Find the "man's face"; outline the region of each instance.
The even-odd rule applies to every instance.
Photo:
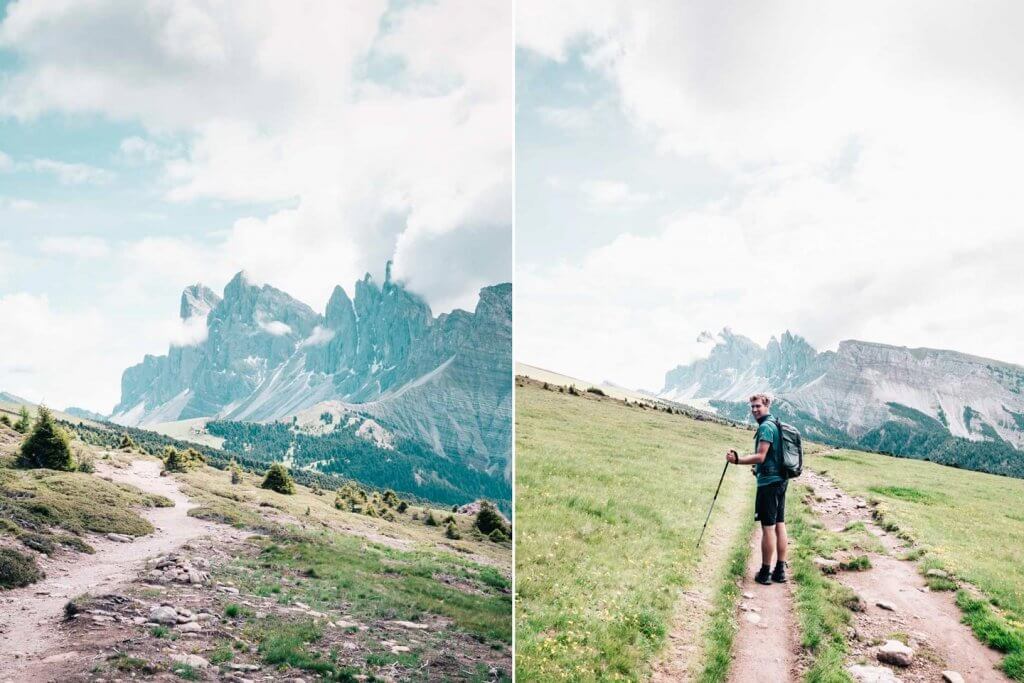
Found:
[[[756,419],[759,419],[768,413],[768,408],[759,398],[750,402],[751,415]]]

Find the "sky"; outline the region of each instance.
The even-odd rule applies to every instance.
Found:
[[[1024,214],[1018,206],[1020,167],[1024,151],[1024,45],[1014,29],[1024,23],[1024,5],[1014,2],[787,2],[567,1],[555,12],[549,2],[518,0],[516,36],[516,360],[578,377],[651,390],[662,389],[665,371],[709,354],[710,346],[699,333],[729,328],[763,345],[788,329],[821,349],[833,349],[844,339],[949,349],[1024,365],[1024,276]]]
[[[182,288],[199,281],[218,291],[243,268],[253,280],[273,285],[322,311],[335,284],[349,290],[367,272],[382,280],[387,259],[394,260],[393,276],[426,299],[436,314],[457,308],[474,309],[480,287],[512,280],[514,88],[514,19],[511,4],[501,0],[367,1],[356,3],[188,0],[0,3],[0,390],[59,408],[74,405],[107,413],[119,399],[122,370],[191,337],[177,317]]]

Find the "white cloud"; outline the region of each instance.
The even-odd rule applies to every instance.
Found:
[[[14,169],[14,163],[10,156],[0,150],[0,172],[4,172],[9,171]]]
[[[1016,205],[1015,168],[1024,154],[1024,95],[1012,66],[1024,60],[1024,46],[1008,28],[1021,22],[1024,5],[1002,2],[979,14],[967,3],[740,3],[612,2],[569,6],[557,17],[533,0],[520,2],[519,44],[543,57],[561,60],[578,48],[592,72],[612,82],[632,125],[655,142],[652,153],[708,162],[730,179],[728,194],[706,198],[706,207],[672,213],[649,237],[622,236],[571,264],[537,264],[517,274],[517,349],[521,358],[597,379],[605,377],[657,389],[667,369],[707,351],[693,341],[701,330],[729,327],[762,343],[788,327],[824,347],[850,337],[915,346],[942,346],[1024,364],[1019,345],[1024,298],[1013,254],[1020,254],[1024,222]],[[578,344],[580,330],[587,330],[586,345]]]
[[[315,346],[322,346],[334,338],[335,334],[333,330],[318,325],[314,327],[311,335],[299,343],[299,348]]]
[[[194,315],[184,320],[179,318],[167,325],[168,329],[166,333],[169,337],[170,344],[174,346],[197,346],[206,340],[208,336],[207,315]]]
[[[103,411],[116,400],[117,385],[110,382],[110,378],[120,376],[123,345],[117,339],[118,335],[95,310],[58,311],[52,308],[47,297],[21,293],[0,296],[0,316],[5,322],[0,328],[0,347],[8,350],[0,356],[0,385],[4,390],[34,401],[47,400],[59,409],[74,404]],[[73,338],[74,344],[66,343]]]
[[[164,146],[151,140],[136,136],[131,136],[122,140],[119,145],[117,157],[120,161],[129,164],[147,164],[165,160],[179,154],[180,150],[173,147]]]
[[[590,180],[580,183],[580,189],[587,201],[595,207],[604,209],[616,207],[623,208],[646,203],[653,198],[650,194],[634,190],[626,183],[620,181],[600,180]]]
[[[86,259],[100,258],[108,255],[111,250],[107,242],[101,238],[93,236],[65,236],[61,237],[45,237],[39,243],[39,248],[43,253]]]
[[[39,205],[34,201],[21,198],[5,197],[0,197],[0,207],[7,208],[17,211],[33,211],[39,208]]]
[[[33,160],[31,167],[35,171],[53,174],[62,184],[69,185],[94,184],[104,184],[110,182],[114,176],[109,172],[103,169],[86,164],[78,163],[71,163],[55,160],[42,158]]]
[[[307,300],[325,299],[334,283],[349,283],[393,257],[396,275],[426,296],[437,310],[473,303],[481,277],[486,284],[511,279],[511,259],[484,259],[493,270],[481,274],[477,254],[447,249],[444,265],[428,260],[445,243],[467,232],[487,250],[511,252],[513,103],[512,4],[503,1],[449,0],[390,9],[384,1],[357,3],[311,3],[300,8],[275,2],[228,3],[205,2],[171,3],[153,1],[57,5],[29,2],[12,5],[0,30],[0,46],[18,53],[25,67],[13,75],[0,96],[0,111],[26,119],[50,111],[93,114],[140,123],[156,135],[188,140],[187,147],[162,163],[167,200],[176,201],[288,202],[289,208],[237,221],[221,246],[230,253],[222,256]],[[124,140],[119,155],[145,161],[165,154],[142,137]],[[360,75],[379,71],[371,81]]]
[[[537,108],[537,113],[544,122],[554,127],[573,132],[584,130],[592,125],[593,115],[590,110],[579,107],[562,107],[544,106]]]
[[[283,336],[291,333],[292,331],[291,327],[282,321],[274,320],[268,320],[258,319],[257,322],[259,327],[273,336]]]

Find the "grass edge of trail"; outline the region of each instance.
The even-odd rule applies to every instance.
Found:
[[[962,622],[969,626],[980,642],[989,647],[1006,655],[1001,664],[1001,669],[1014,681],[1024,681],[1024,630],[1014,628],[1000,615],[996,614],[991,607],[988,599],[975,599],[966,591],[962,589],[956,593],[956,603],[963,614]]]
[[[850,621],[850,612],[846,602],[853,597],[852,592],[837,582],[826,577],[812,561],[821,551],[822,528],[804,499],[809,493],[807,486],[800,486],[787,526],[791,538],[790,567],[796,586],[794,605],[800,632],[800,643],[805,653],[810,654],[810,664],[804,679],[810,683],[852,683],[852,679],[843,666],[847,649],[844,628]]]
[[[705,640],[704,665],[698,680],[702,683],[719,683],[726,680],[731,667],[733,645],[738,626],[735,617],[736,606],[742,591],[738,580],[743,578],[750,552],[750,537],[754,530],[754,521],[751,509],[746,516],[748,520],[740,525],[733,540],[719,590],[714,600],[714,609],[703,635]]]

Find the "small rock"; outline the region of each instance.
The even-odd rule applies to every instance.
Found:
[[[133,541],[132,537],[127,535],[110,532],[106,534],[106,538],[113,541],[121,543],[129,543]]]
[[[310,606],[304,603],[296,601],[296,602],[292,603],[297,607],[304,610],[309,610]]]
[[[237,671],[258,671],[262,668],[260,666],[252,664],[232,663],[228,665],[230,669]]]
[[[185,633],[194,633],[202,631],[203,627],[199,623],[194,621],[191,621],[180,625],[178,628],[179,631]]]
[[[409,652],[410,650],[409,646],[399,645],[392,645],[391,648],[391,652],[396,654],[401,653]]]
[[[829,574],[833,574],[838,571],[840,564],[838,561],[820,557],[815,557],[813,563],[824,573]]]
[[[965,683],[965,680],[961,674],[955,671],[950,670],[946,670],[942,672],[943,680],[947,683]]]
[[[887,640],[884,644],[880,646],[876,654],[879,661],[904,667],[911,666],[914,656],[914,650],[901,642],[896,640]]]
[[[933,568],[927,570],[925,575],[928,577],[949,578],[949,574],[945,571],[937,568]]]
[[[879,607],[885,610],[892,611],[896,611],[896,607],[894,603],[886,601],[877,601],[876,604]]]
[[[747,612],[744,616],[747,621],[755,625],[760,623],[761,619],[760,615],[754,612]]]
[[[172,661],[179,664],[183,664],[191,667],[204,669],[209,667],[210,663],[205,659],[197,655],[189,654],[174,654],[172,657]]]
[[[173,607],[162,605],[151,609],[149,616],[149,620],[160,624],[168,624],[172,625],[177,623],[178,619],[177,611]]]
[[[408,629],[421,630],[429,629],[431,627],[429,625],[425,624],[407,621],[396,620],[388,623]]]
[[[344,629],[351,628],[355,628],[360,625],[356,622],[342,619],[334,622],[335,627]]]
[[[900,683],[900,679],[896,677],[892,671],[885,667],[858,665],[852,665],[847,667],[847,671],[853,679],[859,683]]]
[[[748,600],[753,599],[754,599],[755,595],[753,593],[747,592],[743,592],[742,597]]]

